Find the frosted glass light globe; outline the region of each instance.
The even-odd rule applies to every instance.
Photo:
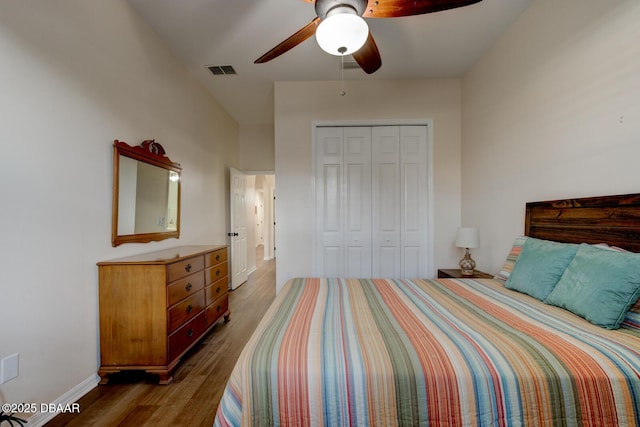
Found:
[[[349,13],[335,13],[322,20],[316,31],[316,39],[320,47],[325,51],[330,54],[338,56],[351,54],[358,51],[365,43],[368,37],[369,32],[368,27],[364,19],[357,15]]]

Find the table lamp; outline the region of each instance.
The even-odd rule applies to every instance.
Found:
[[[472,227],[459,227],[457,230],[455,245],[465,249],[465,253],[464,258],[460,260],[459,265],[461,269],[461,274],[464,276],[472,276],[476,265],[475,261],[471,258],[469,248],[479,248],[479,234],[477,229]]]

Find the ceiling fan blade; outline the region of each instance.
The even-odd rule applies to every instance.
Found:
[[[311,22],[291,36],[253,62],[256,63],[262,63],[267,62],[285,53],[291,49],[309,38],[315,34],[316,29],[320,22],[320,18],[316,17]]]
[[[352,54],[354,59],[367,74],[371,74],[378,70],[381,66],[381,59],[379,51],[371,33],[369,33],[368,38],[364,45],[356,52]]]
[[[466,6],[480,2],[481,0],[369,0],[367,7],[362,16],[366,18],[384,18],[410,16],[436,12]]]

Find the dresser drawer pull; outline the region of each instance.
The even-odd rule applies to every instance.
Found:
[[[219,294],[221,290],[221,289],[219,286],[216,290],[216,293]]]
[[[215,261],[219,261],[220,260],[220,256],[221,255],[217,254],[215,259],[217,260]]]
[[[193,308],[192,305],[188,305],[186,309],[186,312],[189,313],[191,312]]]
[[[192,270],[192,266],[190,263],[185,266],[185,270],[188,272],[190,272],[191,268]]]
[[[217,275],[215,276],[219,276],[221,272],[220,270],[217,270],[215,274]]]
[[[221,309],[221,306],[217,306],[216,310],[218,313]]]
[[[186,292],[187,291],[190,291],[193,285],[191,283],[187,283],[185,287]]]
[[[187,336],[190,337],[192,337],[194,333],[193,329],[191,327],[187,332]]]

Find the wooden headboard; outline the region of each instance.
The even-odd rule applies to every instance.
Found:
[[[541,239],[572,243],[606,243],[613,246],[617,246],[633,252],[640,252],[640,194],[622,195],[569,199],[527,203],[525,219],[525,235]]]

